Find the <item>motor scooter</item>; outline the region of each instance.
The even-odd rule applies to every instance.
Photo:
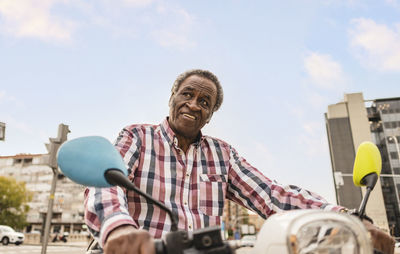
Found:
[[[57,232],[52,240],[52,242],[56,242],[61,241],[65,243],[66,242],[67,242],[69,234],[67,233],[69,232],[65,232],[62,234],[60,234]]]
[[[351,215],[317,210],[294,210],[273,215],[268,218],[258,234],[257,241],[252,251],[253,254],[322,254],[326,253],[333,254],[364,254],[381,253],[373,248],[367,232],[360,219],[365,217],[365,207],[370,193],[374,187],[379,176],[381,168],[381,159],[379,151],[372,142],[364,142],[358,149],[354,166],[353,178],[355,185],[368,187],[359,209]],[[82,185],[100,187],[110,187],[116,185],[136,192],[144,197],[149,202],[166,211],[171,220],[171,231],[160,240],[155,241],[156,254],[230,254],[236,252],[228,243],[222,239],[220,227],[210,227],[189,232],[177,229],[177,216],[166,206],[134,186],[127,177],[127,169],[119,153],[107,139],[97,136],[89,136],[68,141],[60,147],[57,158],[59,167],[65,176]],[[101,250],[94,250],[87,253],[101,253]]]

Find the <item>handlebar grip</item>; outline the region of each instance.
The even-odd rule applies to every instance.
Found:
[[[235,252],[235,250],[226,242],[221,246],[217,247],[207,250],[208,249],[198,250],[196,249],[192,246],[191,248],[193,253],[199,253],[218,254],[234,254]],[[154,239],[155,253],[158,254],[168,254],[167,251],[167,249],[163,240],[159,239]],[[180,253],[178,249],[178,253]]]
[[[165,246],[163,240],[161,239],[154,239],[155,251],[156,254],[167,254],[165,250]]]

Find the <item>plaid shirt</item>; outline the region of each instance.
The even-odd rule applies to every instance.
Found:
[[[290,185],[282,185],[270,180],[252,166],[243,158],[239,156],[235,149],[225,142],[221,140],[207,136],[200,136],[199,140],[190,146],[185,154],[178,146],[177,139],[166,118],[161,125],[132,125],[123,129],[116,140],[115,145],[120,152],[128,168],[129,178],[138,187],[173,210],[179,216],[178,228],[190,231],[196,229],[220,224],[223,212],[225,197],[257,213],[264,218],[274,213],[284,210],[312,208],[338,211],[341,207],[329,204],[321,197],[309,191]],[[85,221],[92,233],[99,241],[103,245],[110,231],[123,224],[130,224],[136,227],[148,230],[153,237],[159,238],[165,233],[169,232],[171,227],[170,219],[165,212],[153,205],[149,205],[144,198],[131,191],[122,190],[119,186],[109,188],[86,188],[85,193]]]

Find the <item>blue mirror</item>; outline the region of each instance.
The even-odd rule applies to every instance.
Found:
[[[127,170],[123,160],[120,154],[112,144],[105,138],[98,136],[89,136],[75,139],[65,142],[59,149],[57,156],[58,165],[63,174],[75,182],[86,186],[103,187],[111,187],[112,185],[108,183],[104,176],[105,172],[110,169],[116,169],[121,171],[125,175],[127,175]]]

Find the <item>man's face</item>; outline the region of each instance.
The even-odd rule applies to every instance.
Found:
[[[196,137],[203,126],[210,120],[217,97],[217,89],[215,84],[209,79],[195,75],[191,75],[183,81],[178,90],[175,94],[171,95],[170,102],[169,124],[176,134],[188,138],[196,138]]]

